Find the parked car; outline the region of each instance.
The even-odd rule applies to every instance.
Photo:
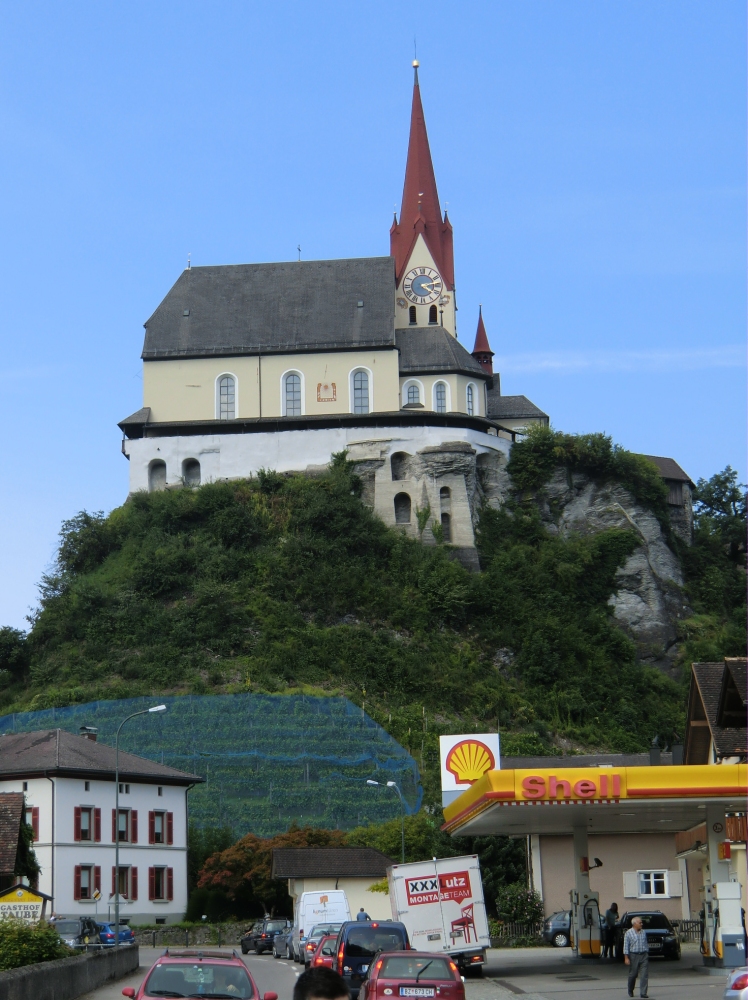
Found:
[[[272,951],[274,936],[287,929],[289,922],[286,918],[274,919],[266,918],[256,922],[246,934],[240,940],[242,954],[247,954],[251,949],[258,955],[266,951]]]
[[[337,936],[342,926],[341,922],[335,923],[324,923],[315,925],[312,929],[309,935],[305,937],[303,949],[303,957],[305,968],[309,966],[320,942],[324,937],[330,935]]]
[[[380,953],[402,951],[409,949],[410,945],[406,928],[402,922],[390,921],[351,921],[343,924],[336,940],[336,970],[345,980],[353,1000],[357,998],[363,981],[366,977],[372,962]]]
[[[449,956],[426,952],[409,951],[397,953],[381,953],[370,968],[361,986],[358,1000],[382,1000],[386,997],[408,997],[431,998],[438,996],[443,1000],[465,1000],[465,987],[456,964]]]
[[[333,968],[335,957],[336,934],[323,937],[318,944],[310,963],[310,967],[324,967]]]
[[[293,961],[293,937],[295,930],[295,926],[291,925],[280,932],[274,935],[272,947],[272,953],[274,958],[285,958]]]
[[[145,1000],[151,998],[198,996],[230,996],[238,1000],[255,1000],[260,997],[256,984],[246,966],[234,950],[232,956],[222,952],[200,951],[193,950],[172,951],[168,950],[156,960],[139,988],[129,987],[122,989],[122,995],[133,1000]],[[279,1000],[276,992],[264,992],[261,1000]]]
[[[614,929],[615,939],[615,958],[622,962],[624,958],[623,948],[625,933],[631,927],[633,918],[638,916],[642,921],[643,928],[647,937],[650,958],[661,956],[667,959],[676,960],[681,959],[681,945],[676,931],[668,918],[661,910],[652,911],[629,911],[623,914],[619,922]]]
[[[99,933],[98,937],[101,944],[110,946],[114,946],[115,942],[115,925],[112,921],[98,924]],[[119,943],[130,945],[135,943],[135,935],[130,927],[120,922],[119,929]]]
[[[100,944],[99,926],[93,919],[86,917],[79,918],[64,918],[56,920],[54,924],[56,930],[64,944],[74,948],[83,948],[89,944]]]
[[[547,943],[557,947],[568,947],[570,944],[571,911],[564,910],[555,912],[545,919],[543,930],[543,938]]]
[[[742,967],[734,969],[728,971],[727,983],[725,991],[723,995],[723,1000],[748,1000],[748,967]]]

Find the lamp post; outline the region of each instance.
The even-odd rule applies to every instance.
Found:
[[[405,862],[405,843],[404,826],[405,804],[401,791],[396,782],[392,781],[387,781],[385,787],[394,789],[400,801],[401,807],[401,860],[404,865]],[[381,783],[368,778],[366,785],[383,787]]]
[[[118,761],[120,732],[125,723],[136,716],[166,711],[166,705],[160,705],[134,713],[124,719],[117,730],[115,744],[115,948],[119,948],[119,904],[120,894],[119,863],[120,827],[119,816],[119,766]]]

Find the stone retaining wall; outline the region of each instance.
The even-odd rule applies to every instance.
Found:
[[[120,978],[139,968],[139,950],[136,945],[117,949],[113,948],[98,952],[92,952],[63,959],[31,965],[0,973],[0,1000],[71,1000],[98,987],[109,980]]]

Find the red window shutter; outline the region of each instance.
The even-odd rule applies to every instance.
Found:
[[[150,866],[148,870],[149,888],[149,900],[155,899],[155,868]]]
[[[117,838],[117,817],[116,810],[112,808],[112,842],[116,844]]]
[[[101,866],[94,866],[94,890],[101,892]]]
[[[130,867],[130,894],[129,898],[132,900],[138,900],[138,871],[137,867]]]
[[[132,809],[130,813],[130,839],[132,843],[137,843],[138,839],[138,815],[137,810]]]
[[[169,867],[166,870],[166,897],[169,901],[173,901],[173,868]]]
[[[166,812],[166,843],[169,845],[173,844],[173,812]]]
[[[112,887],[111,896],[114,897],[116,893],[117,889],[116,884],[116,868],[114,865],[112,868]]]
[[[74,869],[74,900],[81,900],[81,865],[76,865]]]
[[[74,807],[74,841],[81,841],[81,807]]]
[[[148,818],[148,841],[150,845],[155,843],[155,811],[149,811]]]
[[[94,808],[94,839],[96,843],[101,841],[101,808]]]
[[[39,807],[32,807],[32,823],[33,837],[35,841],[39,841]]]

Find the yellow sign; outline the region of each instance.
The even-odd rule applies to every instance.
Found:
[[[494,757],[489,748],[481,741],[467,738],[452,748],[446,758],[446,769],[453,774],[458,783],[473,783],[483,776],[495,766]]]
[[[49,897],[35,892],[26,886],[17,885],[0,893],[0,919],[11,917],[29,922],[36,922],[43,918],[46,902]]]

